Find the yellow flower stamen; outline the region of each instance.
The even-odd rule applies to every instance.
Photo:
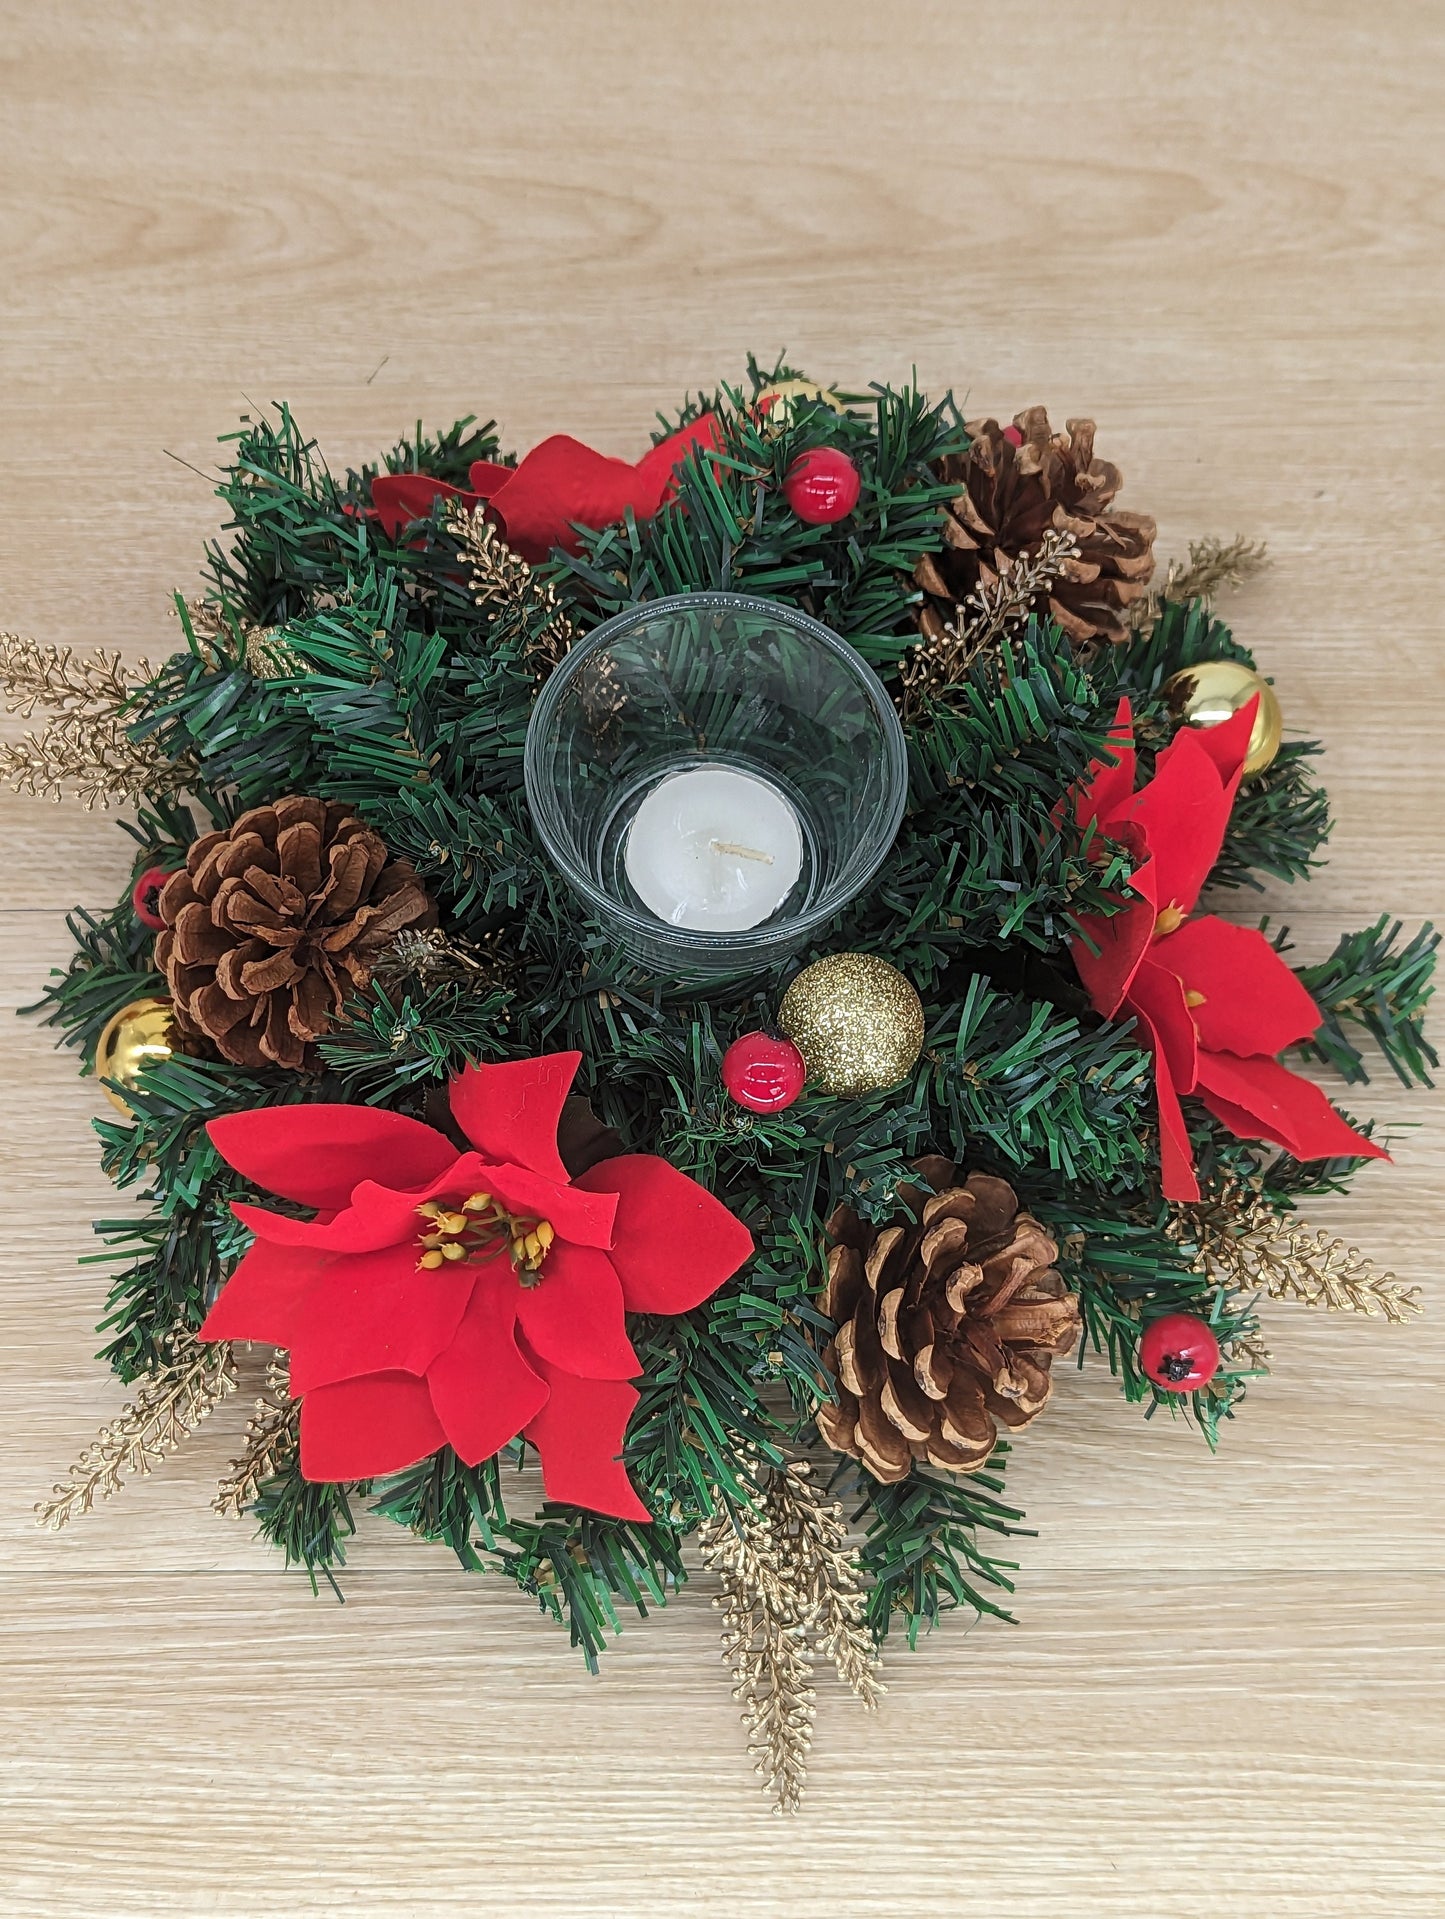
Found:
[[[1191,1010],[1206,1003],[1206,995],[1194,989],[1186,989],[1185,994],[1186,1006]]]
[[[1172,901],[1157,914],[1154,930],[1155,938],[1164,937],[1176,931],[1184,922],[1186,915],[1176,903]]]
[[[444,1256],[441,1250],[436,1248],[432,1248],[422,1252],[418,1262],[420,1268],[430,1270],[436,1270],[444,1264]]]

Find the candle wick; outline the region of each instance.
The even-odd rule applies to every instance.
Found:
[[[774,855],[730,841],[723,841],[715,838],[710,841],[711,850],[720,854],[731,855],[770,865],[774,863]]]

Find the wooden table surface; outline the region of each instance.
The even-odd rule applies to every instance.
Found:
[[[1445,915],[1438,794],[1445,709],[1442,627],[1445,12],[1416,0],[1064,4],[511,4],[7,4],[0,28],[0,625],[49,641],[164,653],[170,590],[191,586],[217,511],[201,473],[240,411],[284,396],[337,462],[377,449],[414,421],[496,413],[514,445],[566,428],[613,452],[636,452],[655,408],[783,346],[818,376],[952,384],[972,411],[1090,413],[1169,554],[1202,532],[1267,538],[1276,563],[1230,610],[1277,680],[1290,729],[1324,738],[1338,823],[1329,869],[1278,907],[1308,958],[1385,909],[1412,921]],[[113,1199],[87,1128],[98,1098],[34,1024],[6,1020],[0,1358],[0,1911],[20,1915],[230,1914],[987,1915],[1271,1918],[1441,1913],[1442,1670],[1442,1100],[1379,1084],[1367,1108],[1401,1127],[1395,1166],[1367,1170],[1347,1213],[1351,1237],[1434,1294],[1435,1315],[1402,1330],[1277,1306],[1267,1316],[1275,1366],[1213,1458],[1183,1427],[1142,1426],[1098,1366],[1071,1373],[1010,1474],[1038,1535],[1020,1543],[1019,1626],[945,1630],[888,1658],[889,1697],[876,1724],[825,1688],[805,1812],[771,1820],[746,1766],[703,1578],[658,1620],[630,1625],[595,1681],[523,1597],[374,1521],[362,1527],[339,1608],[207,1507],[247,1408],[234,1399],[171,1465],[57,1539],[31,1524],[31,1504],[124,1395],[92,1359],[103,1274],[74,1264]],[[125,842],[105,816],[6,799],[0,998],[15,1007],[68,952],[63,910],[116,897]]]

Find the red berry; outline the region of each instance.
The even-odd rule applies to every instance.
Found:
[[[783,492],[791,509],[800,520],[813,525],[830,524],[846,517],[856,505],[861,491],[861,478],[853,461],[839,449],[824,446],[803,453],[790,466],[783,482]]]
[[[1145,1373],[1155,1385],[1168,1392],[1186,1393],[1205,1385],[1216,1374],[1220,1359],[1220,1349],[1214,1333],[1204,1321],[1192,1314],[1178,1313],[1163,1316],[1149,1323],[1143,1333],[1140,1345],[1140,1361]]]
[[[157,865],[144,870],[134,883],[131,898],[134,912],[143,925],[152,930],[161,930],[164,922],[160,915],[158,905],[160,893],[174,870]]]
[[[784,1036],[758,1031],[743,1035],[729,1046],[722,1060],[722,1078],[732,1100],[752,1112],[765,1113],[780,1111],[791,1105],[801,1093],[806,1079],[806,1065],[798,1048]]]

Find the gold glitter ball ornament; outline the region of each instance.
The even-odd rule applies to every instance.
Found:
[[[891,1087],[907,1077],[919,1058],[925,1034],[924,1012],[919,995],[903,974],[885,960],[870,954],[844,953],[826,956],[803,969],[788,987],[779,1010],[779,1026],[801,1051],[810,1077],[829,1093],[841,1097],[854,1097]]]
[[[172,1056],[170,1001],[156,998],[141,998],[127,1004],[108,1021],[98,1039],[94,1061],[97,1079],[115,1081],[127,1088],[133,1087],[143,1067]],[[102,1085],[102,1091],[113,1106],[127,1118],[134,1117],[128,1104],[111,1085]]]
[[[755,416],[765,427],[777,432],[792,424],[801,405],[808,402],[820,402],[837,413],[844,410],[843,402],[837,393],[805,379],[795,378],[777,382],[763,389],[757,396],[753,406]]]
[[[1172,675],[1162,689],[1176,718],[1195,728],[1209,728],[1224,723],[1258,694],[1259,704],[1243,769],[1245,778],[1261,774],[1274,760],[1282,742],[1282,711],[1273,687],[1257,673],[1236,660],[1201,661]]]

